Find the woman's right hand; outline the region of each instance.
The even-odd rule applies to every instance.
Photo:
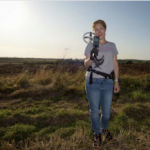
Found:
[[[94,56],[97,56],[98,54],[98,49],[97,48],[93,48],[90,53],[90,59],[93,60],[94,60]]]

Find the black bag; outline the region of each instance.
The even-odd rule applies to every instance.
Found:
[[[92,84],[93,72],[97,74],[101,75],[105,77],[105,79],[110,79],[114,80],[114,70],[109,74],[102,72],[92,69],[92,66],[90,66],[87,71],[91,71],[90,77],[89,84]]]

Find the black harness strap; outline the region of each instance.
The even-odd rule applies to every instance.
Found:
[[[92,66],[90,66],[87,71],[91,71],[89,84],[92,84],[93,72],[97,74],[101,75],[105,77],[105,79],[110,78],[108,79],[113,79],[114,77],[114,71],[113,71],[109,74],[102,72],[92,69]]]

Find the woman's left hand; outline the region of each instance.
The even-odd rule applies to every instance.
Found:
[[[120,89],[119,82],[115,82],[114,87],[114,93],[119,93]]]

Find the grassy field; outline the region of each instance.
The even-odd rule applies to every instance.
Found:
[[[58,65],[18,65],[16,64],[12,65],[0,65],[0,150],[19,150],[17,149],[26,150],[91,150],[92,148],[93,133],[91,129],[91,124],[89,112],[89,105],[86,98],[85,89],[85,69],[83,65],[78,66]],[[150,144],[150,75],[150,64],[120,64],[120,83],[121,89],[119,94],[114,94],[111,109],[111,115],[109,127],[110,132],[113,134],[114,138],[113,142],[108,142],[103,138],[102,147],[99,149],[106,150],[149,150]]]

